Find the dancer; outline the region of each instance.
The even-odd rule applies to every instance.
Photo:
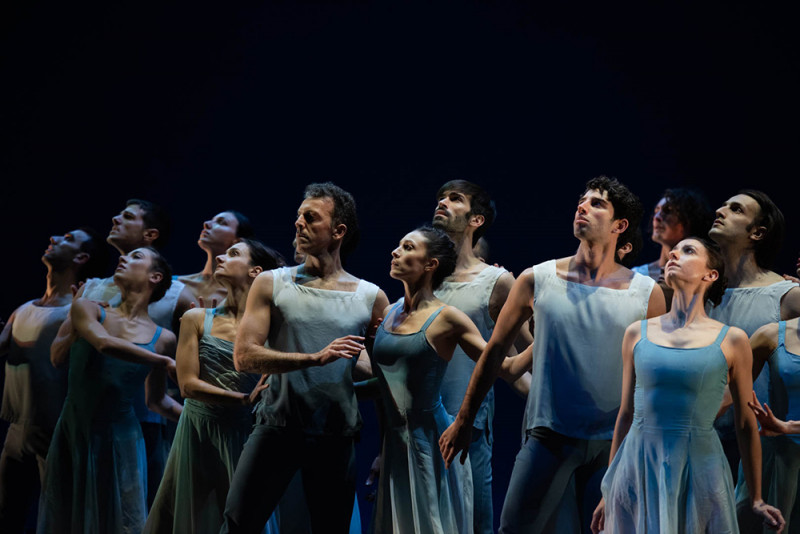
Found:
[[[495,205],[486,191],[476,184],[463,180],[452,180],[441,186],[437,193],[437,203],[432,222],[433,226],[446,232],[455,245],[457,257],[455,269],[435,288],[435,296],[442,301],[463,311],[477,327],[485,341],[491,337],[496,320],[514,282],[514,276],[503,268],[489,265],[477,257],[473,249],[496,218]],[[472,474],[474,505],[474,532],[491,534],[494,530],[492,490],[492,459],[494,404],[493,387],[488,393],[473,424],[472,441],[469,452]],[[453,416],[458,413],[477,359],[471,358],[458,345],[446,368],[442,384],[442,401],[447,412]],[[523,352],[533,341],[527,324],[521,329],[512,352]],[[529,374],[515,389],[528,393],[530,378]]]
[[[671,313],[629,325],[623,341],[623,380],[621,405],[615,428],[609,469],[602,482],[603,498],[595,511],[592,526],[593,532],[621,533],[738,532],[730,471],[713,424],[727,382],[734,400],[737,436],[742,453],[745,477],[753,489],[750,506],[764,524],[775,530],[783,528],[784,522],[780,512],[762,501],[760,478],[761,450],[756,421],[747,404],[752,386],[752,355],[746,334],[741,330],[710,319],[705,312],[706,300],[718,305],[724,291],[724,266],[721,254],[712,243],[690,238],[679,242],[670,253],[665,272],[666,282],[674,291]]]
[[[251,284],[257,275],[264,271],[274,269],[284,264],[280,255],[256,241],[244,238],[214,259],[215,267],[214,277],[222,286],[227,296],[217,309],[192,309],[183,316],[177,354],[177,373],[182,395],[186,400],[161,483],[145,526],[145,533],[217,533],[222,523],[222,516],[230,482],[240,454],[252,426],[251,406],[265,387],[266,378],[235,371],[233,361],[233,343]]]
[[[0,458],[0,532],[23,532],[27,513],[39,495],[39,487],[44,476],[45,460],[50,441],[66,394],[67,378],[65,370],[53,367],[50,362],[50,346],[60,326],[67,316],[72,302],[72,287],[105,268],[106,258],[104,241],[91,229],[84,227],[59,236],[50,236],[50,243],[41,259],[47,268],[46,287],[43,297],[25,303],[13,312],[0,335],[0,358],[5,359],[5,378],[0,416],[10,423]]]
[[[740,328],[750,337],[763,325],[800,316],[800,289],[797,284],[786,280],[770,269],[782,244],[785,228],[784,215],[765,193],[753,190],[744,190],[729,198],[716,212],[716,218],[708,235],[722,250],[728,282],[728,286],[719,306],[707,310],[709,317],[728,325]],[[739,450],[736,444],[732,413],[728,412],[717,419],[715,424],[724,448],[736,482],[738,477]],[[763,372],[754,381],[754,388],[759,398],[766,399],[768,394],[768,373]],[[726,394],[726,405],[730,404],[730,394]]]
[[[143,528],[146,514],[146,462],[143,436],[134,412],[134,397],[146,386],[148,407],[168,416],[178,416],[170,411],[175,406],[165,391],[166,374],[175,372],[174,360],[175,338],[172,333],[155,324],[148,315],[148,304],[161,298],[171,283],[170,268],[161,255],[153,248],[139,248],[120,257],[114,277],[122,298],[119,307],[106,308],[86,299],[78,299],[72,305],[71,318],[80,339],[72,346],[69,362],[69,382],[66,399],[50,445],[38,527],[41,534],[81,532],[138,533]]]
[[[623,333],[629,322],[664,313],[663,295],[652,279],[635,273],[616,263],[617,249],[630,241],[643,213],[640,202],[622,183],[603,176],[590,180],[578,202],[572,230],[580,242],[576,255],[540,264],[523,272],[515,283],[499,317],[492,336],[477,365],[458,416],[440,439],[440,449],[448,465],[460,453],[463,462],[471,440],[471,427],[482,399],[491,386],[506,353],[524,322],[534,315],[533,380],[527,406],[527,437],[515,463],[501,518],[501,532],[571,532],[583,530],[588,533],[592,511],[600,498],[599,485],[607,463],[619,399],[622,366],[620,349]],[[567,515],[576,524],[555,526],[551,522],[564,506],[571,507]],[[564,494],[574,477],[576,496]]]
[[[257,406],[257,423],[243,450],[229,490],[221,532],[256,532],[263,527],[296,472],[301,471],[310,522],[314,532],[348,533],[353,507],[356,476],[353,439],[361,426],[353,386],[352,372],[368,329],[376,327],[389,300],[379,288],[344,271],[341,258],[354,249],[358,239],[358,224],[354,200],[349,193],[329,182],[307,186],[295,223],[297,247],[305,256],[303,265],[261,273],[253,283],[234,347],[234,360],[237,370],[258,373],[270,373],[269,384]]]
[[[194,304],[198,304],[202,307],[216,307],[215,303],[222,302],[226,295],[224,285],[216,279],[216,258],[224,254],[237,241],[244,238],[252,238],[255,233],[248,217],[237,211],[227,210],[216,215],[203,223],[203,229],[196,244],[206,253],[207,257],[203,270],[194,274],[178,276],[177,279],[185,286],[179,298],[177,306],[180,316]]]
[[[800,436],[800,365],[800,338],[798,334],[800,320],[796,319],[768,324],[758,329],[750,340],[753,353],[753,377],[758,376],[767,363],[770,383],[768,404],[761,405],[754,391],[752,402],[748,403],[761,425],[761,441],[763,452],[761,487],[764,500],[777,506],[785,515],[787,532],[797,531],[800,520]],[[736,499],[737,513],[740,529],[745,533],[762,532],[762,525],[758,517],[753,514],[749,507],[750,495],[746,481],[740,478],[736,486]]]

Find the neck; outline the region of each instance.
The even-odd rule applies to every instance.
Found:
[[[482,262],[475,256],[472,245],[473,235],[467,231],[460,233],[448,233],[448,235],[455,245],[457,256],[454,274],[470,270],[474,266]]]
[[[619,267],[615,260],[616,252],[616,241],[612,242],[594,242],[581,240],[578,250],[574,258],[574,266],[578,271],[587,275],[591,278],[601,278],[617,270]]]
[[[669,259],[669,254],[672,249],[672,247],[663,243],[661,246],[661,253],[658,262],[659,267],[663,269]]]
[[[69,271],[54,271],[52,267],[48,265],[48,272],[46,276],[46,289],[44,294],[40,301],[43,304],[59,301],[66,297],[71,298],[71,287],[77,284],[77,277],[75,272]]]
[[[331,278],[338,278],[344,272],[341,261],[338,249],[332,253],[326,252],[319,255],[311,256],[313,255],[307,254],[303,266],[303,271],[307,274],[315,276],[322,279]]]
[[[219,307],[225,309],[226,313],[229,313],[239,319],[243,316],[245,310],[245,306],[249,292],[252,283],[252,279],[244,285],[234,286],[224,283],[220,284],[226,289],[227,293],[225,298]]]
[[[757,280],[760,276],[768,271],[758,266],[755,259],[755,255],[753,249],[745,249],[743,250],[736,247],[722,249],[725,268],[725,273],[728,283],[728,287],[733,288],[745,286]]]
[[[133,318],[142,316],[149,317],[148,312],[149,299],[152,292],[145,288],[120,287],[121,301],[119,308],[120,313],[124,316],[129,318]]]
[[[674,290],[671,307],[667,317],[670,322],[677,328],[685,326],[695,321],[706,317],[704,297],[705,287],[691,289],[679,288]]]
[[[217,265],[216,258],[217,255],[211,251],[207,251],[207,259],[205,263],[204,267],[200,274],[204,279],[208,279],[212,278],[215,271]]]
[[[404,296],[404,312],[409,313],[415,311],[430,302],[436,299],[433,293],[429,277],[425,277],[415,282],[403,282],[405,287]]]

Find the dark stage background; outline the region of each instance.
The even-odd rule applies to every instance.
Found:
[[[169,207],[173,217],[173,239],[165,251],[177,273],[197,272],[205,259],[195,242],[204,220],[221,210],[236,208],[252,217],[262,239],[290,257],[294,217],[305,183],[330,179],[353,192],[359,205],[363,242],[346,266],[352,273],[378,283],[394,301],[403,287],[388,277],[389,253],[403,234],[432,216],[436,188],[455,173],[487,186],[496,199],[500,216],[488,234],[492,260],[517,273],[536,262],[573,253],[577,244],[570,231],[574,207],[585,180],[602,172],[619,177],[640,195],[649,211],[667,186],[695,186],[704,191],[715,206],[742,187],[762,188],[782,206],[790,229],[796,228],[799,68],[795,19],[775,5],[609,6],[605,5],[429,2],[320,4],[288,2],[232,6],[158,5],[129,2],[88,5],[16,1],[0,6],[0,108],[3,229],[8,238],[0,269],[5,288],[0,317],[6,318],[19,303],[42,294],[44,269],[39,260],[50,235],[88,224],[105,232],[128,197],[144,197]],[[519,440],[522,403],[502,383],[498,388],[495,452],[495,497],[498,517]],[[362,481],[378,446],[372,407],[363,403],[365,428],[359,452]],[[800,243],[790,234],[776,269],[791,272]],[[367,519],[372,510],[360,485],[361,511]],[[648,244],[641,260],[653,260],[658,249]]]

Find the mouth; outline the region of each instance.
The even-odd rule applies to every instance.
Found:
[[[449,213],[445,210],[441,209],[437,209],[434,213],[434,217],[440,216],[441,217],[448,217],[449,215]]]
[[[715,226],[722,226],[723,224],[722,220],[720,219],[715,219],[712,225],[712,227]]]

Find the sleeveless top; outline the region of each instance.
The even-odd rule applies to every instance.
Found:
[[[8,422],[29,425],[52,431],[60,414],[67,388],[67,366],[57,368],[52,365],[50,359],[50,347],[61,325],[69,315],[70,304],[56,307],[39,306],[30,301],[19,307],[15,314],[11,329],[11,334],[5,369],[5,376],[0,417]]]
[[[273,270],[272,321],[268,341],[271,348],[282,352],[315,353],[323,349],[333,340],[348,335],[364,336],[371,321],[373,305],[379,289],[373,284],[360,279],[355,291],[324,290],[297,284],[294,280],[294,268],[284,267]],[[322,366],[312,367],[269,376],[269,388],[264,390],[257,408],[257,423],[266,425],[295,429],[310,435],[354,436],[362,426],[353,387],[352,372],[358,357],[350,359],[339,359]]]
[[[779,321],[779,344],[768,359],[770,381],[769,386],[769,405],[776,417],[785,421],[790,420],[800,420],[800,355],[789,352],[785,344],[786,321]],[[785,436],[800,445],[800,435],[794,434]]]
[[[447,304],[453,306],[466,314],[478,328],[484,340],[488,341],[492,334],[495,324],[489,313],[489,303],[492,292],[499,277],[507,271],[503,268],[488,266],[469,282],[453,282],[445,281],[434,291],[434,295]],[[476,364],[458,345],[445,372],[441,390],[442,400],[447,412],[454,416],[458,413],[465,395],[471,376]],[[483,401],[472,425],[478,429],[483,429],[490,425],[494,415],[494,391],[492,387]]]
[[[198,343],[199,378],[205,382],[225,390],[248,393],[253,389],[258,381],[258,376],[247,373],[236,371],[233,360],[233,342],[216,337],[211,335],[214,316],[218,313],[218,308],[205,310],[203,333]],[[197,411],[205,415],[225,420],[236,419],[249,419],[251,414],[251,408],[247,406],[236,406],[208,403],[194,399],[186,399],[185,404],[190,405]]]
[[[173,317],[178,298],[185,285],[173,278],[170,287],[162,298],[148,305],[148,315],[158,326],[171,330]],[[114,285],[113,277],[88,279],[84,285],[82,297],[99,302],[108,302],[111,307],[117,307],[121,301],[121,296],[118,286]],[[151,411],[146,406],[145,393],[143,389],[141,394],[137,395],[134,406],[136,415],[140,422],[166,424],[166,419],[160,415]]]
[[[528,396],[526,429],[545,427],[567,436],[582,439],[611,439],[620,403],[622,375],[621,345],[627,326],[646,317],[649,298],[656,282],[635,272],[628,289],[614,289],[571,282],[557,276],[555,259],[534,266],[534,346],[532,382]]]

